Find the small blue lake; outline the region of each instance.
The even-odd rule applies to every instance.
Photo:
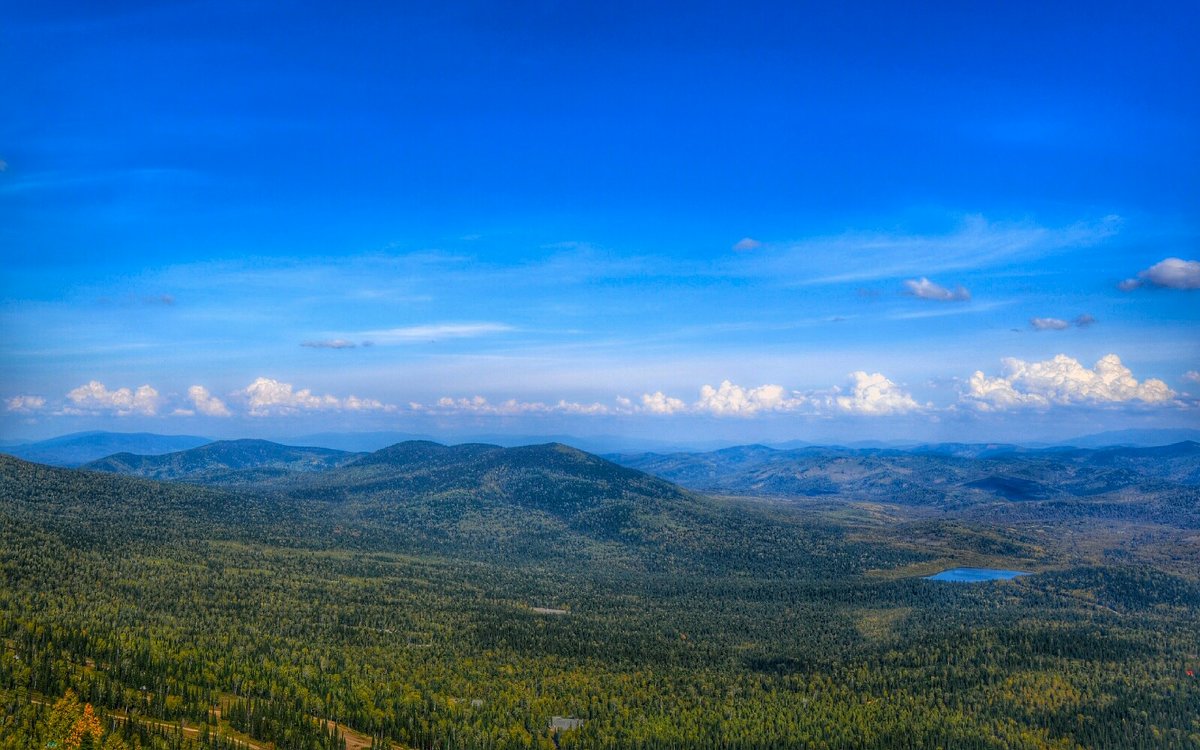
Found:
[[[1019,576],[1030,575],[1030,572],[1009,570],[984,568],[954,568],[945,570],[934,575],[926,576],[927,580],[967,583],[973,583],[1000,580],[1010,580]]]

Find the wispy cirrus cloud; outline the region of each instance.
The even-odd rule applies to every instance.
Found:
[[[324,340],[308,340],[301,343],[300,346],[308,348],[325,349],[350,349],[359,346],[355,342],[344,339],[328,339]]]
[[[1028,222],[993,222],[980,215],[969,215],[952,231],[940,233],[870,232],[856,231],[840,235],[811,238],[789,243],[773,243],[767,247],[773,252],[756,253],[754,257],[759,269],[786,278],[797,278],[796,269],[805,269],[805,277],[795,281],[804,284],[842,283],[917,276],[984,268],[1008,262],[1044,256],[1095,245],[1117,235],[1122,219],[1115,215],[1059,227],[1044,226]]]
[[[472,338],[515,331],[513,326],[497,322],[466,322],[464,323],[444,323],[420,325],[376,330],[361,332],[361,336],[379,344],[402,343],[446,339]]]

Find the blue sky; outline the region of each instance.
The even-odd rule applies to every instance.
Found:
[[[754,4],[528,3],[435,4],[115,3],[13,7],[0,27],[0,255],[0,435],[15,439],[91,429],[282,437],[326,430],[402,430],[452,437],[477,433],[615,435],[661,440],[1050,439],[1121,427],[1200,426],[1200,97],[1200,9],[1189,3]]]

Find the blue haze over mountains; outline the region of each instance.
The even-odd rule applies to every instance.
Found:
[[[492,434],[459,436],[449,439],[434,435],[394,432],[323,433],[292,437],[277,438],[273,441],[284,445],[335,449],[350,452],[370,452],[401,442],[416,440],[455,443],[485,443],[510,447],[551,442],[561,443],[599,454],[652,453],[678,453],[712,451],[736,447],[725,443],[704,442],[686,443],[630,439],[613,436],[578,437],[569,435],[500,435]],[[217,441],[203,436],[90,431],[65,435],[41,441],[8,441],[0,447],[0,451],[27,460],[52,465],[74,467],[119,453],[147,456],[183,451]],[[1155,446],[1200,439],[1200,430],[1166,429],[1162,430],[1127,430],[1095,434],[1064,441],[1060,445],[1089,448],[1109,446]],[[845,447],[858,449],[919,448],[947,451],[954,445],[985,446],[989,444],[925,444],[896,441],[863,441],[845,444]],[[771,444],[772,448],[784,450],[815,446],[802,440]],[[1024,447],[1049,447],[1041,443],[1032,443]]]

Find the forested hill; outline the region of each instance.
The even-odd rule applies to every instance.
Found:
[[[290,471],[234,490],[43,466],[0,456],[0,750],[63,746],[87,702],[101,719],[105,750],[196,750],[393,748],[522,750],[860,748],[1059,749],[1089,747],[1194,749],[1200,685],[1192,680],[1200,594],[1194,527],[1080,515],[1024,518],[1013,511],[1031,503],[1005,502],[1001,522],[955,517],[926,508],[840,500],[835,504],[707,498],[559,444],[513,448],[404,443],[324,471]],[[951,565],[985,565],[1034,573],[1014,580],[966,586],[928,581],[922,576]]]
[[[365,549],[407,548],[511,560],[570,558],[581,563],[603,553],[627,557],[631,552],[664,541],[664,529],[688,528],[688,540],[723,537],[731,511],[660,479],[560,444],[507,448],[482,444],[448,446],[422,441],[404,442],[367,455],[321,449],[289,447],[263,441],[225,441],[178,453],[150,457],[122,454],[89,464],[84,472],[60,470],[7,458],[1,466],[10,498],[37,491],[74,513],[87,506],[99,521],[146,520],[146,525],[198,528],[228,537],[267,538],[305,546],[347,545]],[[183,482],[151,482],[146,476]],[[625,547],[596,547],[616,542]]]
[[[137,455],[127,452],[119,453],[82,465],[84,469],[166,480],[182,479],[220,483],[238,478],[236,473],[247,469],[287,471],[321,471],[340,466],[355,460],[363,454],[316,447],[295,447],[262,440],[244,439],[238,440],[218,441],[187,450],[158,455]]]
[[[707,512],[708,504],[671,483],[561,444],[506,448],[483,444],[447,446],[425,441],[410,441],[386,448],[329,471],[291,475],[255,485],[260,491],[273,492],[297,501],[337,504],[342,515],[373,527],[379,523],[445,544],[474,546],[479,550],[519,544],[528,554],[551,555],[560,546],[581,547],[578,536],[591,540],[645,541],[655,536],[655,529],[681,523],[692,526],[700,522],[696,513]]]
[[[298,526],[279,502],[266,496],[238,495],[219,489],[169,483],[48,466],[0,455],[0,519],[44,533],[51,530],[73,545],[110,546],[138,540],[160,543],[207,537],[234,538],[258,538],[273,528],[275,538]]]
[[[624,467],[589,453],[558,443],[508,448],[485,444],[447,446],[425,441],[411,441],[392,446],[357,459],[336,471],[310,479],[313,486],[325,488],[344,488],[349,491],[382,490],[435,494],[467,489],[487,497],[502,497],[518,503],[544,508],[585,504],[601,497],[613,499],[640,497],[661,500],[682,500],[687,493],[671,483],[637,470]]]

